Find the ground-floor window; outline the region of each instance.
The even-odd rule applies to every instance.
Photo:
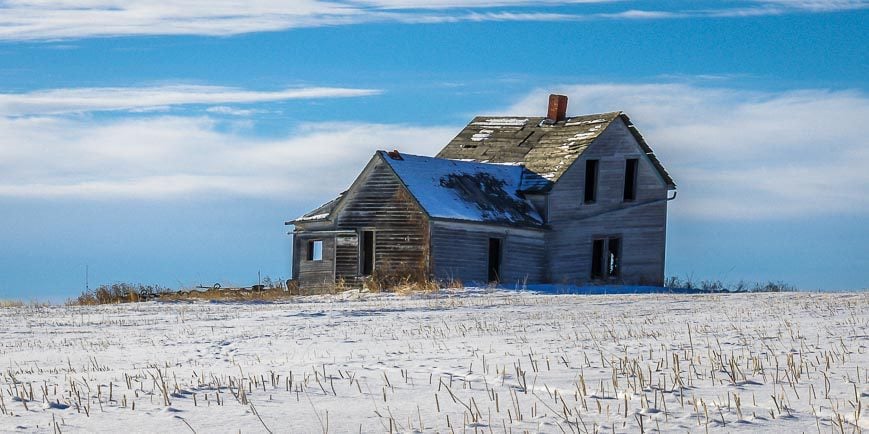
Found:
[[[619,277],[621,269],[621,261],[622,241],[620,237],[601,237],[593,240],[592,251],[592,256],[591,279],[602,279]]]
[[[308,242],[307,259],[310,261],[321,261],[323,258],[323,240],[310,240]]]

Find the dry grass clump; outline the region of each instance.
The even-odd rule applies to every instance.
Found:
[[[377,270],[368,278],[363,283],[363,288],[371,292],[391,292],[400,294],[421,293],[419,292],[427,293],[439,291],[441,283],[429,278],[423,267],[405,266],[399,266],[394,268],[386,270]]]
[[[738,293],[749,292],[755,293],[764,292],[792,292],[797,291],[796,287],[785,282],[779,281],[755,282],[749,282],[742,280],[735,283],[730,283],[719,280],[705,280],[695,281],[693,276],[687,276],[683,278],[676,276],[671,276],[666,279],[664,286],[667,288],[676,289],[699,290],[707,292],[734,292]]]
[[[179,301],[190,300],[213,301],[272,301],[289,299],[293,295],[282,287],[274,287],[256,291],[251,290],[211,289],[201,291],[197,290],[184,291],[162,294],[158,299],[162,301]]]
[[[25,306],[23,302],[19,300],[0,300],[0,308],[22,307]]]
[[[171,292],[171,289],[157,285],[150,285],[123,283],[115,283],[108,285],[101,285],[97,288],[85,291],[76,298],[68,301],[67,305],[91,305],[112,304],[127,303],[145,301],[156,298],[164,294]]]

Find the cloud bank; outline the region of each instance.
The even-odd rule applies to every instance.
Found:
[[[230,195],[285,200],[318,200],[337,193],[347,186],[376,150],[402,143],[413,144],[402,149],[423,154],[433,153],[454,134],[454,128],[348,123],[319,123],[300,126],[291,137],[271,140],[256,138],[238,131],[226,132],[220,121],[207,117],[162,116],[99,122],[52,117],[0,118],[0,137],[7,138],[0,143],[0,197],[50,198],[71,198],[105,200],[128,198],[150,200],[186,200]]]
[[[116,111],[120,110],[141,111],[157,110],[178,105],[201,104],[256,103],[290,100],[359,97],[380,94],[381,90],[325,87],[292,88],[276,91],[254,91],[227,87],[192,85],[169,85],[153,87],[98,88],[77,88],[42,90],[25,93],[0,93],[0,116],[49,115],[103,111]],[[219,106],[212,109],[213,112],[224,112],[224,114],[241,114],[237,110],[233,113],[227,112],[228,107]]]
[[[864,119],[869,119],[869,96],[857,91],[803,90],[772,93],[672,84],[597,84],[593,85],[566,85],[557,89],[570,96],[570,113],[587,113],[623,110],[631,117],[679,184],[679,197],[673,204],[674,212],[695,217],[728,219],[793,217],[838,214],[869,214],[869,142],[863,130]],[[541,89],[532,93],[504,112],[509,113],[539,113],[546,108],[539,106],[549,91]]]
[[[869,8],[868,0],[748,0],[724,3],[713,9],[645,10],[648,4],[634,1],[598,0],[503,0],[485,3],[467,0],[292,0],[250,0],[242,2],[231,0],[177,0],[169,4],[143,0],[0,0],[0,40],[44,40],[101,37],[150,35],[198,35],[221,36],[309,27],[348,25],[377,22],[432,23],[475,21],[570,21],[612,19],[671,19],[675,18],[773,15],[804,12],[819,13]],[[606,12],[577,10],[576,5],[585,3],[612,3]]]
[[[212,99],[212,92],[189,92],[186,99],[154,95],[146,109],[187,101],[220,104],[192,116],[130,113],[106,119],[58,114],[73,111],[129,108],[113,97],[99,98],[100,103],[74,103],[62,98],[37,104],[20,97],[16,104],[6,103],[0,122],[0,197],[37,198],[177,200],[233,196],[318,203],[347,187],[375,150],[396,148],[409,153],[433,155],[459,131],[461,125],[437,126],[351,122],[302,123],[284,137],[264,138],[256,134],[256,112],[235,107],[230,103],[260,94],[237,89],[224,94],[238,96]],[[679,194],[671,209],[675,216],[719,220],[795,218],[820,215],[869,215],[869,144],[862,127],[869,114],[869,97],[860,91],[800,90],[781,92],[759,92],[681,84],[590,84],[534,90],[492,114],[537,115],[545,112],[546,95],[552,90],[570,95],[570,114],[623,110],[629,114],[679,184]],[[40,92],[50,95],[78,94],[71,89]]]

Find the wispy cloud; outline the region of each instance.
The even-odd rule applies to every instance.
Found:
[[[628,113],[676,179],[680,193],[673,205],[674,212],[698,217],[718,219],[773,218],[828,214],[869,213],[869,170],[869,141],[862,126],[869,117],[869,96],[859,91],[800,90],[783,92],[756,92],[678,84],[597,84],[593,85],[566,85],[557,89],[570,96],[570,111],[575,114],[622,110]],[[512,114],[543,113],[546,91],[542,89],[529,95],[505,111]]]
[[[326,87],[291,88],[275,91],[254,91],[228,87],[192,85],[171,85],[154,87],[98,88],[73,88],[42,90],[24,93],[0,93],[0,116],[38,115],[125,110],[140,112],[165,110],[172,106],[194,104],[258,103],[302,99],[313,99],[359,97],[379,94],[381,90]],[[231,113],[225,108],[211,108],[223,114],[242,114],[237,110]]]
[[[137,35],[204,35],[221,36],[309,27],[347,25],[376,22],[427,23],[485,21],[567,21],[613,19],[664,19],[718,16],[730,17],[780,14],[798,12],[829,12],[868,8],[867,0],[749,0],[727,3],[712,9],[643,10],[637,5],[647,6],[636,1],[596,0],[503,0],[485,3],[467,0],[296,0],[292,1],[254,0],[239,2],[232,0],[180,0],[167,4],[144,0],[72,0],[54,1],[32,0],[0,0],[0,40],[43,40]],[[609,4],[606,12],[577,7],[588,3]]]
[[[867,0],[754,0],[758,3],[789,9],[795,9],[818,12],[826,12],[862,9],[867,8]]]
[[[300,125],[294,133],[283,139],[262,139],[221,128],[222,122],[207,116],[164,116],[101,121],[54,117],[0,118],[0,188],[0,197],[54,198],[71,197],[85,199],[139,198],[153,200],[172,200],[233,195],[315,202],[345,189],[375,150],[399,146],[406,151],[427,154],[433,153],[455,133],[455,128],[355,123],[321,123]]]
[[[250,116],[261,112],[260,110],[250,109],[243,109],[235,108],[227,106],[214,106],[206,109],[206,112],[211,113],[222,115],[237,116]]]

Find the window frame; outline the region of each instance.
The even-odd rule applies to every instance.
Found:
[[[591,254],[592,258],[590,266],[590,277],[592,281],[600,281],[615,280],[620,278],[622,274],[622,267],[624,247],[624,242],[621,234],[615,234],[604,236],[596,236],[592,238]],[[612,250],[615,245],[615,251]]]
[[[307,259],[308,261],[317,262],[323,261],[324,240],[320,239],[315,239],[311,240],[308,240]]]

